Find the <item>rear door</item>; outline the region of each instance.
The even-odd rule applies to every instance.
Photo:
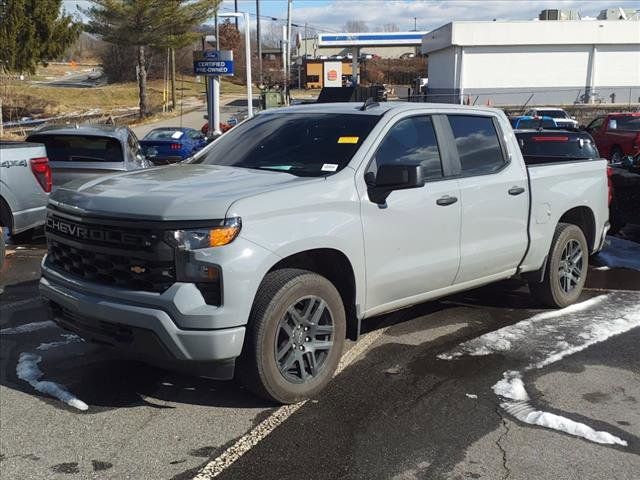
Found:
[[[487,114],[452,114],[447,116],[447,125],[453,138],[459,166],[459,183],[462,210],[460,248],[460,268],[455,280],[456,284],[492,277],[500,277],[514,273],[522,258],[528,243],[527,230],[529,201],[527,175],[524,165],[512,160],[506,147],[507,142],[497,118]]]
[[[364,234],[366,273],[367,280],[366,309],[380,311],[412,302],[409,298],[450,286],[455,278],[459,262],[460,207],[458,181],[451,178],[443,164],[445,153],[436,134],[438,118],[428,115],[418,115],[414,114],[397,118],[388,126],[360,178],[362,186],[364,175],[368,172],[376,173],[379,166],[386,164],[409,165],[421,165],[427,180],[425,187],[391,192],[384,206],[379,205],[369,199],[366,192],[361,196],[361,211]]]
[[[604,158],[609,158],[609,154],[610,146],[605,135],[603,127],[606,117],[602,116],[595,119],[587,126],[585,130],[591,135],[595,142],[600,154]]]

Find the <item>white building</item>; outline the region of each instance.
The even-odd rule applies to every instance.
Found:
[[[634,21],[510,21],[488,22],[453,22],[423,35],[422,53],[428,55],[428,101],[504,105],[529,105],[586,103],[596,101],[622,103],[640,103],[640,22]]]

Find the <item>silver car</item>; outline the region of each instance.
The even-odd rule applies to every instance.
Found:
[[[30,135],[26,141],[44,143],[52,167],[54,188],[73,180],[94,177],[116,172],[137,170],[154,166],[145,156],[134,133],[127,126],[93,125],[53,125],[43,127]]]

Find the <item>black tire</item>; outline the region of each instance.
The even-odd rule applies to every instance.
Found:
[[[4,264],[6,249],[4,237],[4,227],[0,227],[0,272],[1,272],[4,265]]]
[[[27,244],[31,243],[34,237],[35,229],[30,229],[17,234],[10,233],[11,240],[13,244]]]
[[[532,295],[546,306],[557,308],[563,308],[576,302],[582,292],[585,283],[588,268],[589,248],[583,232],[578,226],[572,224],[560,223],[556,228],[547,260],[544,278],[542,282],[529,281],[529,287]],[[579,260],[581,273],[577,282],[569,291],[565,290],[567,278],[561,275],[561,268],[567,263],[563,261],[563,256],[571,241],[572,245],[579,244],[581,253]]]
[[[622,160],[623,154],[622,150],[618,147],[614,147],[611,149],[610,156],[610,163],[620,163]]]
[[[322,390],[331,379],[340,360],[344,343],[346,324],[345,309],[340,295],[332,283],[322,276],[305,270],[295,269],[282,269],[268,273],[261,283],[254,301],[247,328],[243,352],[238,362],[237,374],[240,380],[250,391],[266,399],[286,404],[298,402],[313,396]],[[319,299],[325,302],[323,322],[327,322],[330,314],[333,331],[331,335],[332,345],[325,353],[320,353],[323,361],[313,376],[297,383],[286,378],[277,359],[278,340],[281,339],[282,323],[291,317],[288,311],[291,307],[296,308],[304,302]],[[284,358],[297,353],[295,340],[293,340],[294,351],[290,351]],[[300,369],[304,366],[297,361],[292,368]],[[315,358],[316,350],[305,352]],[[308,360],[302,360],[303,364],[308,365]]]

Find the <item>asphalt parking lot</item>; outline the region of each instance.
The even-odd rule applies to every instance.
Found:
[[[11,246],[1,280],[4,286],[0,308],[0,472],[3,479],[186,479],[197,478],[273,479],[640,479],[640,270],[617,267],[640,261],[640,231],[629,229],[621,250],[609,257],[595,258],[586,290],[576,307],[557,312],[542,311],[531,301],[525,286],[513,280],[404,310],[366,322],[364,337],[357,343],[349,342],[341,371],[322,395],[301,405],[280,408],[252,396],[234,382],[218,382],[166,371],[118,357],[108,349],[83,342],[54,325],[36,290],[44,244]],[[70,406],[46,393],[57,386],[79,401]]]

